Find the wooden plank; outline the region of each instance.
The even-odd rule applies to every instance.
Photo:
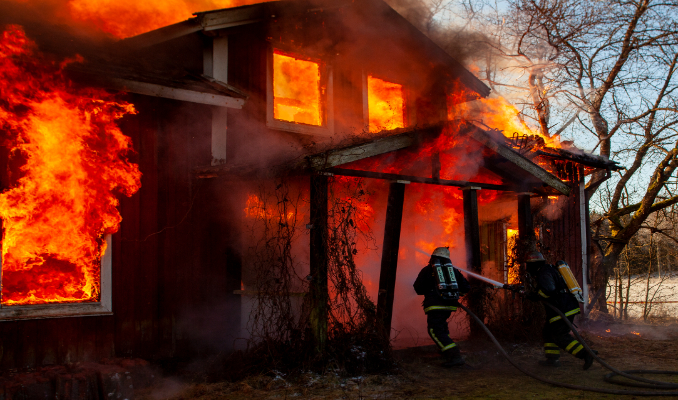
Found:
[[[245,100],[224,95],[200,92],[193,90],[174,88],[166,86],[144,82],[118,78],[109,78],[105,81],[110,84],[113,89],[121,90],[133,93],[181,101],[231,108],[241,109],[245,103]]]
[[[471,271],[482,274],[482,262],[481,258],[478,213],[477,188],[473,187],[462,188],[463,192],[463,203],[465,239],[467,266]],[[470,309],[483,321],[485,315],[483,303],[483,294],[481,290],[474,290],[468,296],[468,304]],[[471,329],[472,335],[480,334],[481,329],[475,324],[471,324]],[[477,280],[471,277],[470,280],[472,285],[476,284]]]
[[[478,188],[470,187],[462,188],[463,192],[464,226],[465,232],[465,241],[468,265],[472,271],[481,273],[481,264],[480,237],[478,217],[478,209],[477,192]]]
[[[310,182],[310,220],[312,225],[310,239],[310,268],[311,284],[310,289],[312,309],[311,314],[311,325],[318,354],[323,354],[325,349],[327,337],[328,287],[328,245],[327,241],[328,231],[328,177],[324,175],[312,175]]]
[[[383,245],[382,250],[381,266],[379,282],[379,288],[377,306],[377,316],[383,325],[384,334],[388,340],[390,337],[397,269],[400,236],[401,230],[405,189],[406,185],[402,183],[392,182],[389,187]]]
[[[356,170],[341,168],[331,168],[326,171],[328,172],[337,175],[357,177],[363,177],[377,179],[381,179],[393,181],[401,181],[421,183],[445,186],[460,187],[466,187],[470,186],[484,189],[502,191],[512,191],[517,189],[511,186],[472,182],[420,177],[407,175],[374,172],[370,171]]]
[[[555,176],[542,168],[530,160],[524,157],[510,148],[497,142],[489,135],[485,132],[477,128],[470,131],[472,137],[487,147],[493,150],[516,165],[538,178],[542,181],[565,195],[569,195],[570,191],[570,187]]]
[[[534,238],[534,223],[531,208],[530,194],[518,194],[518,216],[519,236],[520,240],[528,240]]]
[[[376,140],[372,142],[342,149],[329,151],[323,154],[308,157],[308,161],[310,168],[317,170],[321,170],[356,161],[366,158],[383,154],[393,151],[409,147],[414,143],[414,138],[409,133],[392,136]]]

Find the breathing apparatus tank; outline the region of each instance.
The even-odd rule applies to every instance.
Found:
[[[452,263],[446,259],[443,265],[439,259],[434,259],[432,265],[436,282],[435,290],[440,297],[445,300],[454,300],[459,299],[459,289]]]
[[[561,275],[565,282],[570,292],[574,295],[578,302],[584,303],[583,294],[581,289],[568,264],[564,261],[561,260],[556,262],[556,267],[558,271]]]

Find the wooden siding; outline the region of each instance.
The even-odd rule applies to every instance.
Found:
[[[133,158],[143,173],[141,190],[130,198],[121,196],[119,208],[123,218],[119,232],[113,236],[113,316],[80,317],[0,322],[0,369],[29,368],[45,365],[98,360],[110,357],[140,357],[150,359],[193,356],[232,348],[234,336],[239,333],[240,298],[232,292],[240,287],[240,257],[237,227],[241,212],[230,207],[238,191],[221,180],[196,180],[191,169],[210,162],[210,111],[209,107],[136,96],[131,99],[139,111],[138,115],[122,120],[122,130],[132,138],[136,154]]]
[[[582,284],[582,261],[580,209],[579,202],[579,187],[575,186],[569,196],[559,196],[558,201],[561,206],[560,215],[553,219],[549,219],[543,211],[550,200],[543,198],[533,198],[531,202],[534,218],[534,226],[540,229],[540,237],[541,249],[548,263],[554,263],[559,260],[564,260],[570,267],[577,280]]]

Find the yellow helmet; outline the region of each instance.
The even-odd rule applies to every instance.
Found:
[[[449,259],[450,258],[450,254],[449,247],[438,247],[433,251],[432,256],[436,256]]]

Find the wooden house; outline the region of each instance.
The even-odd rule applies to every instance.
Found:
[[[58,37],[37,37],[42,50],[63,56],[78,52],[86,61],[68,66],[68,75],[79,84],[124,92],[139,113],[123,118],[120,129],[132,139],[143,182],[138,194],[120,200],[121,227],[112,237],[102,264],[101,300],[95,304],[60,304],[0,307],[0,368],[9,369],[118,357],[139,357],[149,359],[182,359],[236,349],[249,317],[243,303],[247,281],[245,251],[247,238],[242,231],[247,188],[233,182],[249,182],[284,171],[295,171],[310,184],[307,247],[309,275],[317,282],[309,296],[326,297],[326,246],[328,179],[337,175],[387,182],[387,202],[378,207],[380,261],[373,296],[382,317],[390,328],[397,284],[410,285],[399,264],[404,201],[412,187],[458,188],[463,211],[461,265],[506,281],[507,223],[527,237],[535,231],[549,260],[566,259],[586,289],[588,208],[582,187],[585,174],[615,167],[595,157],[549,146],[525,147],[497,132],[466,122],[448,121],[448,112],[453,103],[488,97],[490,89],[381,0],[357,1],[303,1],[272,2],[196,14],[192,19],[102,47],[63,48]],[[447,172],[454,141],[435,147],[451,130],[478,156],[476,168],[457,179]],[[486,190],[495,193],[513,207],[514,223],[505,218],[486,222],[477,197]],[[549,219],[540,211],[550,203],[548,196],[558,196],[558,215]],[[395,160],[416,160],[399,168],[381,168]],[[395,104],[384,100],[384,96],[399,98]],[[492,260],[493,271],[481,267]],[[408,299],[417,302],[413,291]]]

